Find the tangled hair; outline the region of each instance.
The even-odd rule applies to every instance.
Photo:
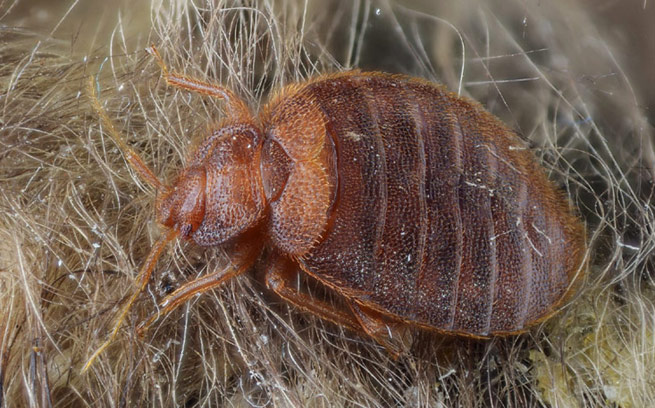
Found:
[[[636,42],[640,29],[648,26],[653,4],[632,11],[620,1],[603,3],[609,8],[593,12],[572,1],[472,0],[453,2],[371,0],[355,1],[173,1],[126,2],[118,9],[101,1],[74,2],[63,9],[18,0],[0,3],[0,348],[0,406],[145,406],[408,407],[651,406],[655,401],[655,216],[652,204],[655,187],[654,131],[646,113],[655,109],[652,72],[655,43]],[[157,307],[157,300],[185,281],[228,264],[220,249],[206,251],[181,241],[167,247],[146,290],[138,299],[116,339],[84,374],[80,368],[108,335],[120,303],[134,291],[134,276],[161,232],[154,220],[154,190],[137,178],[112,140],[103,131],[84,90],[89,75],[95,75],[100,100],[117,128],[160,178],[170,181],[182,167],[191,148],[223,114],[223,104],[165,86],[158,65],[142,49],[155,43],[171,68],[226,85],[256,109],[273,89],[321,73],[357,68],[406,73],[443,83],[452,90],[475,98],[528,141],[554,181],[565,190],[587,227],[589,270],[579,291],[556,317],[523,335],[480,341],[418,333],[410,354],[395,361],[376,343],[295,309],[265,290],[258,268],[194,299],[154,324],[142,339],[133,328]],[[298,283],[315,296],[326,295],[311,281]]]

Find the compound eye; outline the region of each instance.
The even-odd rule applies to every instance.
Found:
[[[193,225],[191,224],[184,224],[180,229],[180,234],[182,238],[189,238],[193,231]]]

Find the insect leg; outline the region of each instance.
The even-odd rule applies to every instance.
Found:
[[[352,315],[336,308],[328,303],[315,299],[308,295],[300,292],[294,288],[295,282],[294,282],[300,267],[289,260],[280,256],[274,256],[266,272],[266,283],[268,288],[272,290],[285,300],[301,309],[311,313],[321,318],[332,322],[358,333],[362,333],[362,327]]]
[[[161,69],[165,80],[168,85],[217,98],[224,99],[227,105],[227,109],[228,119],[235,122],[246,121],[252,121],[252,115],[248,107],[244,101],[227,88],[220,85],[206,82],[175,72],[170,73],[156,47],[152,45],[145,50],[152,55]]]
[[[349,304],[352,310],[365,332],[388,351],[395,359],[408,350],[411,344],[412,339],[411,332],[406,326],[399,322],[391,321],[379,312],[352,301]]]
[[[253,265],[261,250],[261,246],[253,243],[243,243],[235,250],[235,254],[231,261],[232,265],[228,268],[211,273],[185,283],[173,292],[165,297],[160,303],[159,310],[138,326],[138,332],[141,336],[155,321],[169,313],[179,306],[183,304],[197,294],[202,293],[217,287],[248,270]]]

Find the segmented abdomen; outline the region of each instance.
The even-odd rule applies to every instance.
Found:
[[[337,191],[323,238],[301,261],[304,267],[329,284],[352,293],[358,300],[406,321],[439,329],[479,335],[518,331],[551,312],[567,290],[581,261],[583,231],[562,195],[556,191],[523,143],[511,132],[478,104],[458,97],[430,83],[405,77],[378,73],[363,73],[331,77],[309,84],[302,94],[311,96],[324,113],[336,156]]]

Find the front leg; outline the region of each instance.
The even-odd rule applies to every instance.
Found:
[[[153,323],[161,317],[166,315],[179,306],[191,299],[194,295],[202,293],[217,287],[248,270],[254,263],[261,252],[262,245],[256,241],[250,241],[244,239],[233,246],[231,253],[230,265],[225,269],[214,272],[185,283],[177,289],[165,297],[160,303],[158,311],[154,313],[145,321],[138,325],[138,331],[139,335],[143,335]]]

